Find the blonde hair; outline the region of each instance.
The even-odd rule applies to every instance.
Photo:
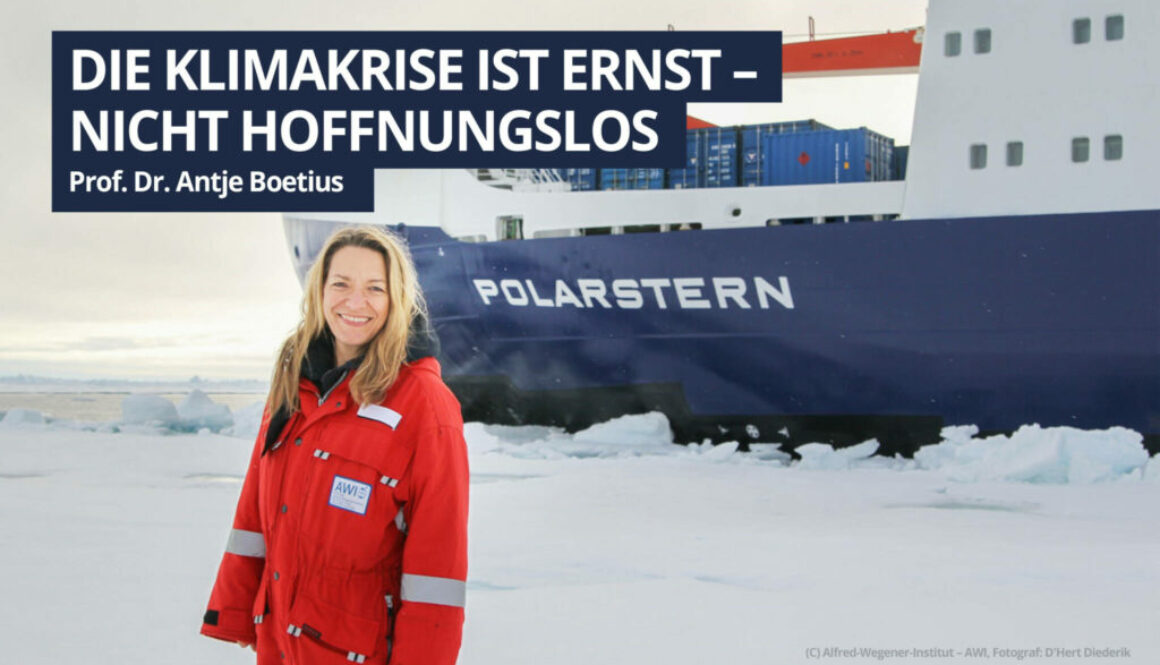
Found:
[[[350,391],[356,401],[364,405],[381,401],[398,376],[401,366],[406,360],[408,335],[416,316],[426,320],[426,307],[412,259],[404,241],[394,234],[379,227],[359,226],[338,229],[327,241],[306,277],[302,305],[302,318],[296,329],[283,343],[274,370],[268,402],[271,415],[281,410],[291,413],[299,408],[299,384],[304,357],[311,341],[324,334],[330,335],[322,306],[323,290],[333,256],[340,249],[351,246],[371,249],[381,254],[385,264],[389,302],[386,321],[382,329],[365,347],[363,359],[350,382]]]

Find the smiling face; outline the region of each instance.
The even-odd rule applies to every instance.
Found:
[[[386,322],[390,300],[387,290],[386,266],[383,256],[378,251],[356,246],[346,246],[333,253],[323,287],[322,303],[325,319],[334,337],[336,365],[341,365],[361,354],[365,347],[383,327]]]

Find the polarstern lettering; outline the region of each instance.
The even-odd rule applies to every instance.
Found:
[[[668,278],[618,279],[607,282],[601,279],[578,279],[572,283],[559,279],[552,283],[538,283],[533,280],[502,279],[498,281],[490,279],[474,279],[473,284],[483,304],[487,306],[502,302],[515,307],[554,307],[640,309],[651,306],[661,309],[710,309],[714,308],[769,309],[775,304],[790,310],[795,308],[788,278],[781,275],[776,286],[764,278],[720,277],[705,278],[697,277]]]

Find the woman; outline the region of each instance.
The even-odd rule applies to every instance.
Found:
[[[459,405],[442,381],[414,267],[402,242],[377,228],[342,228],[329,239],[306,279],[302,321],[283,345],[275,371],[266,410],[201,632],[212,637],[256,647],[259,664],[396,663],[411,665],[455,663],[460,644],[465,593],[468,468]]]

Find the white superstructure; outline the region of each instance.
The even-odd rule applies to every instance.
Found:
[[[931,0],[922,52],[911,149],[905,181],[792,186],[566,192],[543,186],[499,188],[483,184],[468,170],[377,170],[374,214],[325,214],[325,220],[442,227],[450,236],[473,241],[577,235],[596,227],[617,233],[626,226],[659,225],[663,231],[695,224],[707,229],[774,225],[788,220],[839,221],[847,219],[944,218],[1160,208],[1160,187],[1155,185],[1160,136],[1155,127],[1160,109],[1160,0]],[[291,220],[323,216],[288,215]]]
[[[923,218],[1104,211],[1160,208],[1160,189],[1155,184],[1160,154],[1160,41],[1160,3],[1153,0],[931,0],[923,48],[903,210],[904,217]],[[1008,144],[1022,163],[1008,166]],[[985,166],[980,166],[981,151],[985,150]]]

